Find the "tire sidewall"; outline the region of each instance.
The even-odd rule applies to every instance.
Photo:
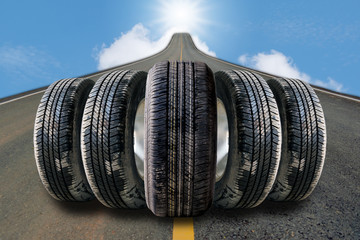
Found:
[[[137,207],[141,206],[142,208],[144,205],[145,194],[144,191],[144,180],[140,176],[138,172],[135,160],[134,147],[134,128],[136,113],[139,105],[142,100],[145,99],[146,75],[146,72],[137,72],[131,76],[131,80],[127,86],[127,91],[128,98],[126,114],[125,126],[125,140],[124,138],[125,145],[124,170],[128,184],[131,188],[130,195],[134,195],[134,205]],[[141,199],[141,203],[136,201]],[[135,191],[132,194],[131,191]]]
[[[224,174],[215,184],[215,205],[221,208],[221,205],[217,204],[217,200],[222,196],[232,194],[228,190],[229,187],[234,188],[234,183],[236,175],[240,165],[239,156],[236,145],[238,137],[238,132],[237,121],[238,117],[235,106],[236,106],[236,99],[234,95],[235,92],[230,90],[235,87],[228,75],[222,72],[215,74],[216,88],[216,92],[217,96],[223,103],[225,107],[228,122],[229,132],[229,149],[227,162]]]

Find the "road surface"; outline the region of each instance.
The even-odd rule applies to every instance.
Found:
[[[43,91],[28,94],[23,94],[18,98],[11,98],[0,100],[0,239],[173,239],[173,219],[156,217],[148,209],[138,210],[108,209],[95,200],[87,203],[59,202],[51,198],[42,185],[36,169],[33,151],[33,127],[36,110]],[[224,210],[212,208],[204,215],[193,219],[193,228],[195,239],[231,239],[248,238],[252,239],[267,238],[301,238],[318,239],[335,238],[360,239],[360,101],[331,94],[320,89],[316,91],[324,108],[328,135],[326,160],[324,170],[318,186],[307,200],[300,202],[277,203],[268,201],[253,209]],[[132,69],[148,71],[155,63],[165,60],[187,60],[206,62],[214,72],[227,69],[245,69],[206,55],[197,50],[188,34],[175,34],[167,48],[161,52],[143,60],[117,67],[112,69]],[[96,73],[86,76],[95,80],[103,73]],[[268,74],[261,73],[265,78],[272,77]]]

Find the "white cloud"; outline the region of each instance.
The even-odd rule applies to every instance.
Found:
[[[174,28],[169,30],[162,36],[157,40],[152,40],[150,36],[150,30],[145,27],[140,23],[134,26],[131,30],[126,33],[115,39],[113,43],[108,47],[104,43],[100,50],[94,49],[95,53],[95,57],[98,62],[98,69],[100,70],[108,68],[130,62],[147,57],[159,52],[165,48],[170,41],[173,33],[180,31]],[[208,46],[195,35],[193,38],[195,44],[199,49],[212,56],[216,56],[215,52],[209,50]]]
[[[193,36],[192,38],[194,42],[194,43],[199,50],[211,56],[216,57],[216,53],[215,52],[210,50],[206,43],[200,40],[197,36]]]
[[[240,56],[239,56],[238,60],[240,64],[245,65],[247,64],[248,58],[248,54],[244,54]]]
[[[0,70],[4,73],[15,78],[19,79],[19,83],[22,81],[35,81],[40,78],[46,78],[52,76],[48,70],[53,67],[58,68],[60,67],[60,63],[51,56],[44,52],[34,47],[30,46],[16,46],[4,45],[0,47]]]
[[[62,67],[58,61],[47,53],[32,46],[13,46],[9,44],[0,45],[0,80],[1,84],[0,93],[0,98],[30,89],[46,85],[57,79],[56,74],[62,70]]]
[[[275,50],[271,50],[270,53],[259,53],[253,56],[249,56],[246,54],[239,56],[238,60],[240,64],[265,72],[276,75],[284,77],[295,78],[323,87],[335,90],[336,91],[344,91],[342,84],[337,82],[332,78],[328,77],[327,81],[316,80],[312,79],[309,75],[299,70],[291,57],[286,56],[282,53]]]
[[[155,53],[160,51],[165,48],[170,39],[167,35],[164,36],[156,41],[152,41],[149,36],[149,30],[145,28],[142,24],[137,24],[128,32],[115,39],[113,43],[108,47],[104,44],[103,44],[101,49],[97,56],[98,60],[98,69],[100,70],[108,68],[125,63],[137,60],[151,55]]]
[[[316,80],[313,82],[314,84],[315,85],[326,88],[332,89],[339,92],[344,91],[343,86],[344,85],[336,81],[330,77],[328,77],[327,82],[322,81],[318,80]]]
[[[272,74],[284,77],[297,78],[309,82],[310,78],[307,74],[300,72],[296,66],[291,58],[286,56],[282,53],[275,50],[271,50],[269,54],[265,53],[259,53],[251,57],[250,58],[247,54],[241,55],[238,59],[241,64],[247,65],[252,67],[258,70],[266,72]]]

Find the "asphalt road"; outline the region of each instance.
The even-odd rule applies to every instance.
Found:
[[[43,187],[37,172],[33,152],[33,127],[36,110],[42,96],[42,92],[8,102],[0,101],[0,239],[172,239],[173,220],[169,218],[157,218],[148,209],[136,210],[108,209],[95,200],[87,203],[75,203],[59,202],[51,198]],[[326,162],[322,176],[316,189],[307,200],[300,202],[277,203],[268,201],[253,209],[224,210],[212,208],[204,215],[193,219],[195,239],[237,239],[241,238],[258,239],[298,238],[321,239],[333,238],[360,239],[360,102],[326,93],[317,91],[325,113],[328,137]],[[185,34],[177,34],[173,38],[167,48],[161,52],[143,60],[120,66],[113,69],[134,69],[147,71],[157,62],[165,60],[185,60],[202,61],[208,64],[214,72],[226,69],[243,69],[245,68],[207,56],[196,49],[189,35]],[[101,72],[86,76],[93,79],[100,77]],[[272,75],[260,73],[266,78]]]

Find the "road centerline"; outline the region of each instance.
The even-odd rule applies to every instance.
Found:
[[[192,240],[194,239],[194,235],[193,218],[191,217],[187,218],[174,218],[173,227],[173,240]]]
[[[182,57],[183,47],[183,37],[181,34],[180,48],[181,52],[180,53],[180,61],[182,61]]]

